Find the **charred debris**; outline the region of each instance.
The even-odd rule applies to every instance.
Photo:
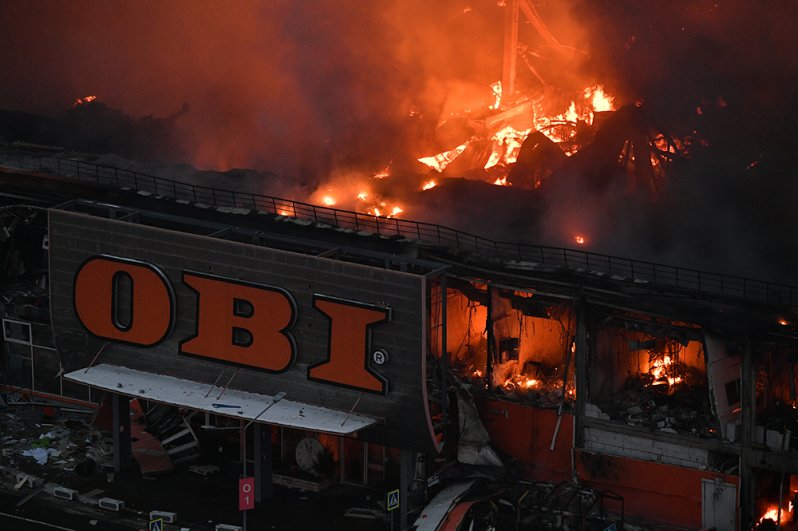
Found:
[[[164,118],[149,116],[135,118],[109,106],[95,96],[86,96],[75,101],[74,105],[60,116],[54,117],[9,110],[0,110],[0,137],[6,142],[50,151],[65,150],[97,154],[111,153],[124,157],[145,160],[163,160],[180,161],[183,154],[174,130],[176,122],[191,109],[186,103],[177,111]]]

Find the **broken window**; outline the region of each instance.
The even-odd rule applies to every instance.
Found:
[[[701,329],[685,323],[664,322],[640,316],[623,315],[606,317],[594,330],[591,373],[591,401],[600,408],[601,414],[613,420],[666,433],[695,435],[714,438],[717,434],[718,422],[713,411],[707,376],[707,357]],[[733,400],[733,394],[727,394]]]
[[[487,391],[512,399],[556,407],[561,401],[565,392],[566,401],[574,398],[573,357],[575,321],[571,306],[555,304],[544,300],[532,291],[491,286],[480,282],[469,282],[453,279],[447,292],[446,343],[450,367],[459,378]]]

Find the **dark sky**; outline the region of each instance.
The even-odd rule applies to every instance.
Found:
[[[344,157],[368,157],[368,151],[392,150],[403,143],[402,128],[410,108],[441,97],[447,83],[470,81],[484,86],[499,77],[502,10],[493,2],[479,2],[479,7],[464,14],[464,2],[322,0],[218,1],[197,0],[155,1],[29,1],[1,0],[0,5],[0,107],[37,112],[60,113],[79,97],[95,93],[102,101],[133,116],[167,116],[187,101],[193,110],[183,121],[192,146],[192,159],[197,165],[224,168],[258,165],[290,171],[301,165],[297,159],[318,156],[327,141],[350,145],[349,150],[338,148]]]

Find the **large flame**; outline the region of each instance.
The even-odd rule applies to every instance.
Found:
[[[426,165],[431,169],[436,171],[441,172],[468,147],[468,141],[451,150],[440,153],[432,156],[419,158],[418,161]]]
[[[783,507],[781,513],[781,518],[779,519],[779,504],[773,504],[767,507],[765,512],[758,521],[758,524],[763,524],[765,520],[770,520],[775,523],[778,522],[783,525],[788,523],[792,517],[792,503],[786,511]]]
[[[377,192],[379,188],[376,181],[391,178],[390,164],[381,170],[370,174],[359,172],[345,172],[334,174],[324,186],[311,195],[311,201],[325,206],[354,211],[375,216],[393,218],[405,212],[405,207],[392,199],[383,196]],[[280,215],[291,216],[290,209],[284,208],[279,211]],[[435,185],[434,181],[430,181],[430,187]]]
[[[502,121],[498,125],[489,138],[492,144],[492,152],[483,168],[487,170],[498,167],[506,168],[516,162],[521,146],[528,135],[536,130],[541,132],[554,142],[560,145],[566,155],[573,155],[579,147],[571,144],[578,123],[593,124],[595,113],[615,110],[614,98],[605,92],[603,85],[591,85],[581,91],[581,97],[570,101],[569,105],[558,114],[548,114],[544,112],[544,98],[540,98],[532,104],[533,116],[529,117],[534,124],[532,128],[518,129]],[[439,172],[443,172],[450,163],[463,153],[472,141],[472,139],[452,149],[432,156],[421,157],[416,160]],[[489,111],[497,111],[502,104],[502,88],[500,82],[494,82],[490,87],[495,99],[493,104],[487,107]],[[506,175],[495,178],[494,184],[507,186]]]

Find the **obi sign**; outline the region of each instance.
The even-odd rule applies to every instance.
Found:
[[[293,295],[283,288],[184,269],[180,281],[197,297],[193,334],[180,340],[178,350],[180,355],[202,358],[274,373],[282,373],[294,365],[298,352],[297,343],[292,332],[299,309]],[[176,300],[173,284],[156,264],[109,255],[96,255],[87,259],[75,273],[73,298],[76,315],[84,328],[98,338],[145,348],[160,344],[172,334],[175,320]],[[328,321],[326,359],[308,367],[307,379],[385,395],[387,388],[385,379],[368,367],[371,354],[371,327],[391,320],[390,308],[313,293],[312,307],[303,310],[318,312]]]

